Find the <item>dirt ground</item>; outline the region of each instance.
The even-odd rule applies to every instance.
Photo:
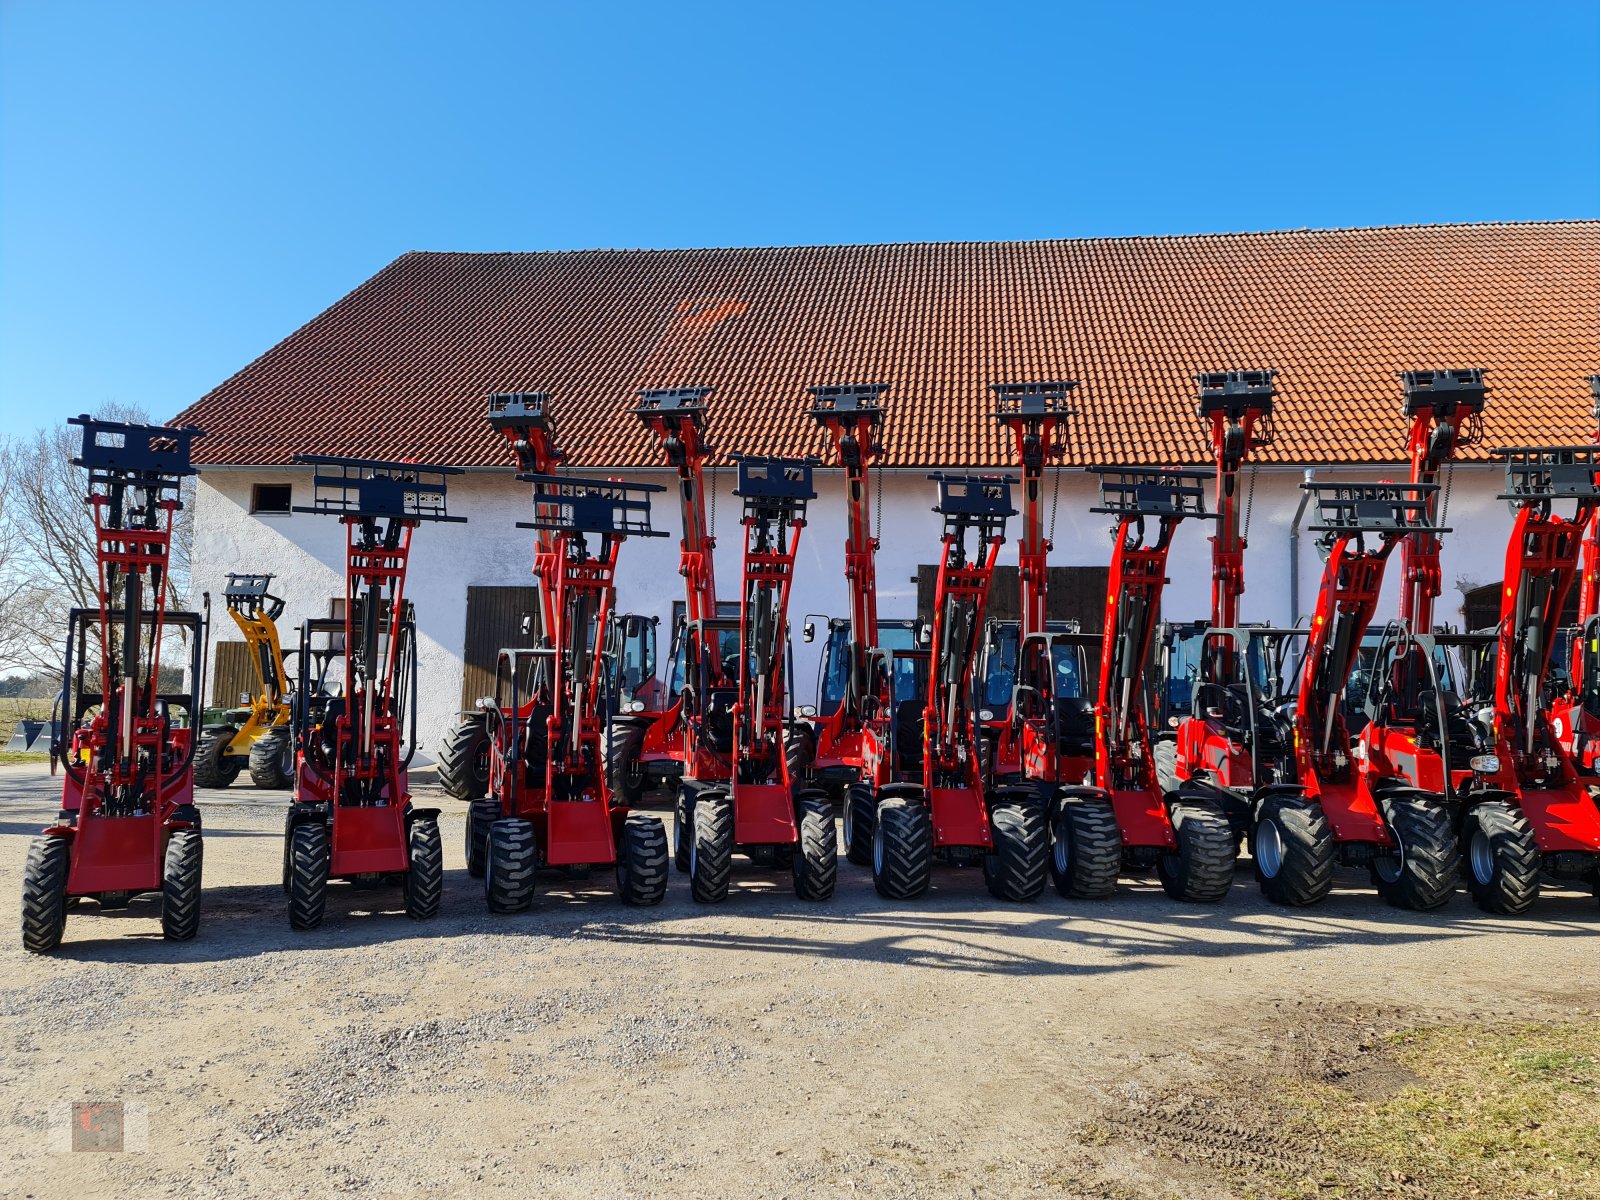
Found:
[[[283,796],[244,787],[201,796],[207,827],[204,926],[194,944],[164,944],[151,901],[117,913],[74,912],[57,955],[24,955],[14,930],[0,940],[0,1109],[10,1130],[0,1149],[0,1191],[13,1196],[363,1196],[830,1197],[1216,1197],[1254,1194],[1311,1148],[1183,1100],[1187,1089],[1288,1071],[1369,1090],[1394,1085],[1359,1059],[1372,1033],[1409,1024],[1496,1018],[1556,1020],[1600,1006],[1594,942],[1600,911],[1591,895],[1548,891],[1529,919],[1486,918],[1460,894],[1444,912],[1417,915],[1386,908],[1352,874],[1319,909],[1286,913],[1262,902],[1245,867],[1226,903],[1200,908],[1170,902],[1153,882],[1126,884],[1115,900],[1006,906],[989,899],[977,871],[940,870],[924,902],[894,905],[876,897],[867,871],[844,865],[833,903],[803,905],[783,877],[750,869],[721,908],[694,906],[679,875],[660,909],[622,909],[602,872],[585,884],[544,877],[532,912],[491,918],[461,859],[463,805],[441,801],[448,870],[443,914],[425,925],[405,920],[396,891],[335,890],[321,931],[290,933],[278,887]],[[0,896],[14,913],[26,842],[55,808],[57,792],[40,765],[0,767]],[[76,1100],[119,1100],[145,1115],[148,1150],[116,1154],[51,1152],[50,1129]]]

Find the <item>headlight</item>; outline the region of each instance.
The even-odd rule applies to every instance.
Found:
[[[995,720],[995,714],[993,710],[985,708],[980,710],[978,715],[981,721],[988,722]]]
[[[629,713],[636,713],[643,712],[645,708],[644,702],[640,700],[633,700],[628,702],[624,706],[624,710]]]
[[[1470,759],[1469,766],[1474,773],[1483,774],[1497,774],[1500,770],[1500,760],[1496,754],[1474,756]]]

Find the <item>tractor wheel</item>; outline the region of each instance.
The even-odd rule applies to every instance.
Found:
[[[870,866],[873,860],[873,834],[877,813],[877,802],[872,784],[867,781],[857,781],[850,786],[845,798],[843,817],[844,841],[847,860],[855,865]]]
[[[796,724],[787,731],[785,739],[786,761],[791,782],[795,786],[811,786],[811,769],[815,758],[816,736],[813,728],[805,724]]]
[[[1231,887],[1236,855],[1235,841],[1226,815],[1209,806],[1189,801],[1175,800],[1168,806],[1178,846],[1176,852],[1163,854],[1158,861],[1158,874],[1164,889],[1171,898],[1202,903],[1214,903],[1225,897]]]
[[[457,800],[468,801],[484,796],[488,790],[490,741],[484,719],[481,715],[463,716],[456,726],[446,735],[438,756],[437,772],[440,785],[446,793]]]
[[[1502,802],[1487,802],[1474,809],[1467,820],[1463,837],[1469,890],[1476,905],[1488,912],[1505,915],[1520,915],[1530,908],[1538,894],[1541,856],[1531,825],[1521,812]]]
[[[693,839],[691,844],[689,869],[692,899],[701,903],[718,903],[726,899],[729,890],[734,844],[734,812],[731,800],[719,794],[701,795],[693,808]]]
[[[1056,890],[1062,897],[1099,899],[1114,895],[1121,868],[1122,841],[1112,805],[1107,801],[1092,799],[1069,799],[1059,804],[1051,831],[1050,871]]]
[[[469,877],[480,879],[484,877],[487,859],[487,848],[490,826],[502,813],[498,802],[489,798],[480,798],[471,801],[464,825],[465,831],[465,855]]]
[[[241,757],[225,753],[238,731],[233,726],[213,728],[202,732],[193,757],[193,783],[198,788],[225,788],[231,785],[245,766]]]
[[[1255,874],[1264,896],[1273,904],[1295,907],[1311,905],[1325,898],[1332,888],[1335,853],[1333,834],[1319,802],[1271,795],[1261,802],[1251,833],[1250,844]]]
[[[875,889],[885,898],[899,900],[916,898],[927,891],[931,883],[933,859],[933,831],[930,812],[925,804],[898,798],[884,800],[878,807],[874,820],[872,866]]]
[[[1050,850],[1047,824],[1042,809],[1033,804],[1002,804],[993,808],[991,815],[992,852],[984,856],[983,870],[986,886],[993,897],[1012,902],[1028,902],[1038,899],[1046,883]]]
[[[659,818],[641,813],[630,813],[623,822],[615,867],[619,897],[624,904],[632,906],[652,906],[661,903],[666,894],[668,878],[668,853],[666,832]]]
[[[1152,761],[1157,783],[1163,795],[1171,795],[1179,790],[1180,782],[1178,774],[1176,741],[1169,738],[1156,741],[1152,747]]]
[[[608,731],[607,758],[607,780],[614,805],[635,807],[641,802],[644,792],[645,776],[639,760],[647,730],[644,725],[613,720]]]
[[[443,853],[439,828],[436,819],[429,817],[418,817],[411,822],[408,838],[408,869],[402,882],[406,915],[413,920],[427,920],[437,915],[442,897],[443,873]]]
[[[295,773],[295,751],[288,726],[276,726],[263,733],[251,747],[249,758],[249,771],[253,784],[259,788],[276,790],[287,789],[293,785]]]
[[[1391,905],[1424,912],[1444,906],[1457,887],[1460,862],[1457,841],[1453,835],[1448,813],[1442,803],[1431,803],[1404,795],[1381,800],[1380,808],[1396,848],[1373,859],[1372,878],[1381,897]]]
[[[489,827],[485,876],[485,895],[488,908],[492,913],[506,914],[524,911],[531,905],[534,893],[537,858],[533,825],[528,821],[516,818],[501,818],[493,821]]]
[[[63,937],[67,910],[67,888],[71,862],[71,842],[68,838],[39,835],[31,842],[23,871],[22,942],[25,950],[32,953],[47,953],[58,947]]]
[[[163,936],[168,941],[188,941],[194,939],[199,930],[203,849],[202,833],[197,827],[174,830],[167,842],[164,860],[161,920]]]
[[[824,901],[833,897],[837,877],[837,837],[832,803],[823,791],[812,791],[801,794],[797,808],[799,835],[798,851],[791,856],[795,894],[803,900]]]
[[[694,813],[698,790],[691,785],[680,783],[676,795],[673,824],[674,864],[680,873],[689,873],[694,835]]]
[[[320,926],[324,917],[331,856],[328,826],[320,821],[308,821],[295,826],[290,834],[289,846],[288,891],[289,922],[292,929],[307,930]]]

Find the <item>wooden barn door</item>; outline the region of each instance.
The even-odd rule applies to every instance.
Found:
[[[470,710],[478,698],[493,694],[495,671],[499,650],[506,648],[531,648],[534,639],[522,632],[523,618],[534,611],[537,601],[537,588],[529,586],[468,586],[467,594],[463,681],[461,695],[461,708]]]

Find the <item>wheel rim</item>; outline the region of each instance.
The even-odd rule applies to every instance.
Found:
[[[1261,820],[1257,825],[1255,845],[1255,858],[1263,876],[1267,878],[1276,878],[1281,871],[1283,860],[1283,844],[1281,834],[1275,821],[1269,818]]]
[[[854,826],[853,813],[855,801],[855,797],[847,792],[842,822],[844,838],[847,848],[854,846]]]
[[[1387,884],[1393,884],[1399,881],[1404,872],[1406,860],[1405,846],[1397,830],[1391,828],[1390,834],[1395,844],[1394,851],[1377,856],[1375,868],[1381,880]]]
[[[1487,885],[1492,882],[1495,871],[1495,864],[1492,844],[1488,836],[1481,827],[1474,828],[1469,847],[1469,855],[1471,867],[1475,880],[1481,885]]]
[[[882,829],[883,825],[881,818],[875,825],[872,844],[872,856],[874,873],[881,876],[884,871],[884,862],[885,856],[884,839]]]
[[[689,868],[691,876],[698,876],[698,837],[693,835],[693,831],[690,831],[689,842]]]
[[[1054,866],[1058,876],[1065,876],[1068,872],[1070,864],[1071,850],[1068,838],[1058,824],[1052,839],[1052,854]]]

